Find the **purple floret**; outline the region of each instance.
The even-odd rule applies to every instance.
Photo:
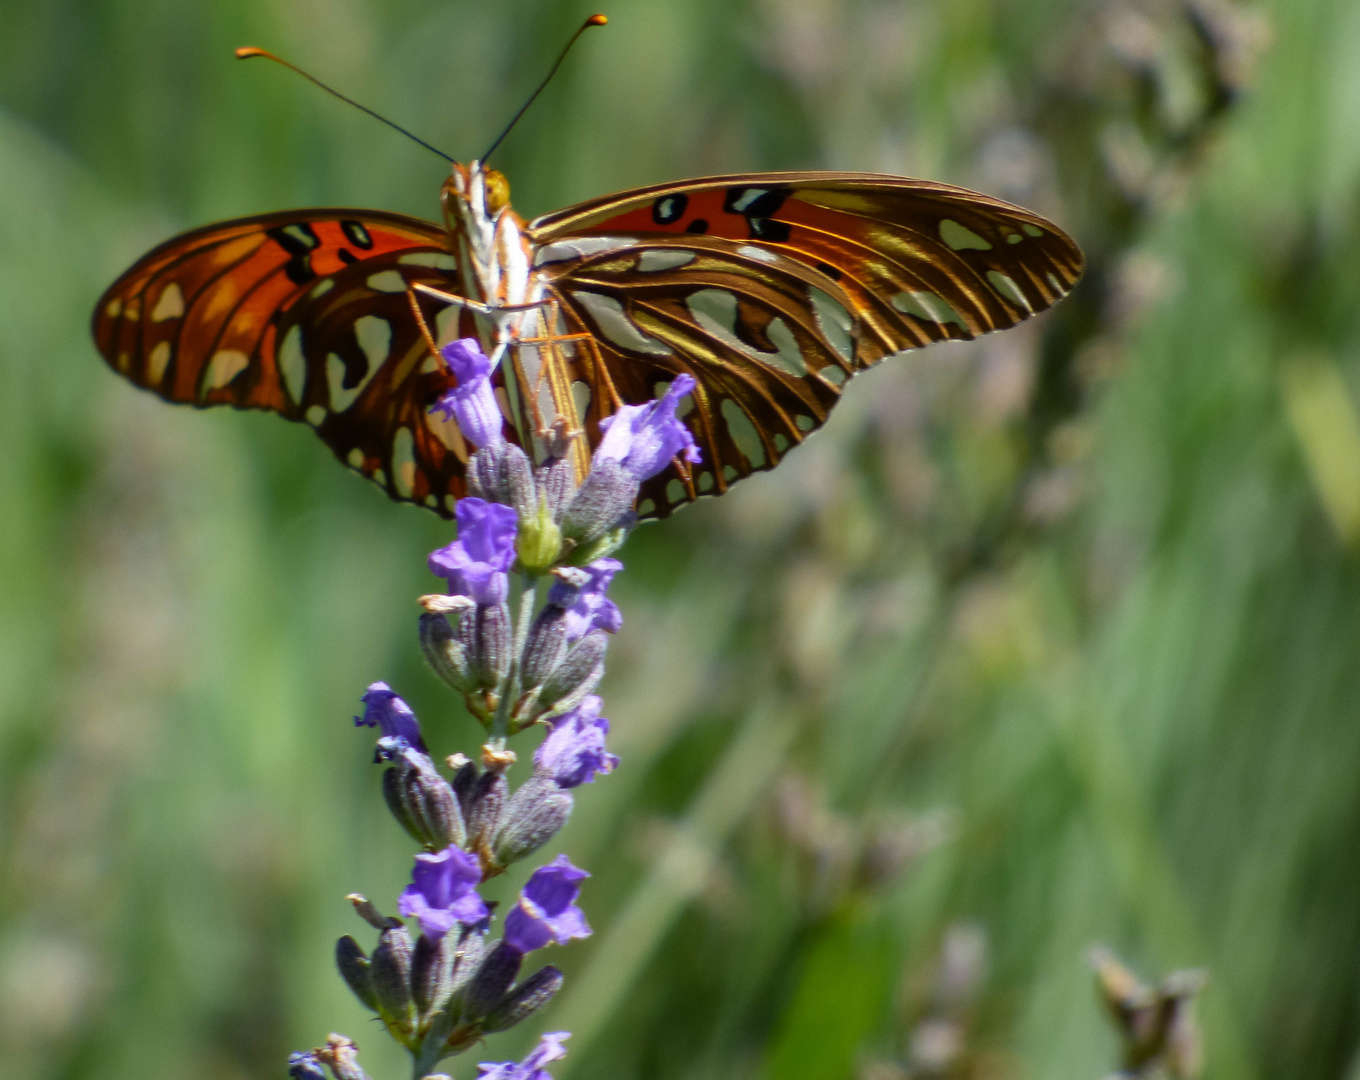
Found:
[[[504,927],[504,941],[524,954],[552,943],[563,944],[575,938],[587,938],[592,932],[575,900],[580,892],[579,882],[590,875],[572,865],[565,855],[559,855],[553,862],[536,870],[526,884],[515,907],[506,916]]]

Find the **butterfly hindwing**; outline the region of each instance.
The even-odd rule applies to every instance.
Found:
[[[342,461],[380,483],[393,498],[421,503],[448,517],[454,500],[463,493],[462,473],[468,450],[455,426],[427,412],[447,380],[434,365],[410,310],[406,288],[417,283],[458,291],[457,265],[443,227],[400,215],[350,210],[308,210],[224,223],[182,235],[146,255],[106,292],[94,314],[94,335],[103,356],[117,372],[168,400],[203,407],[221,404],[270,411],[311,425]],[[432,325],[457,309],[422,305]],[[453,333],[474,333],[469,315],[464,326],[444,328]]]
[[[721,494],[735,480],[778,463],[785,451],[822,423],[840,394],[838,388],[854,370],[851,321],[845,296],[834,281],[796,261],[763,252],[758,258],[706,237],[652,237],[573,260],[552,286],[573,330],[590,332],[600,364],[584,364],[591,393],[586,429],[591,433],[616,404],[650,401],[680,372],[694,376],[697,386],[682,411],[704,456],[688,476],[669,469],[643,491],[638,510],[644,516],[664,516],[671,508],[702,494]]]
[[[592,385],[592,420],[602,414],[596,404],[612,379],[623,401],[646,400],[648,386],[683,370],[696,377],[695,407],[686,420],[706,456],[691,479],[674,466],[650,483],[639,512],[658,517],[697,495],[723,492],[734,480],[777,463],[785,448],[822,424],[848,376],[902,350],[1003,329],[1049,307],[1069,291],[1082,272],[1083,256],[1071,239],[1045,219],[1001,201],[947,185],[866,174],[769,174],[712,178],[624,193],[539,218],[529,226],[539,248],[536,261],[573,320],[598,338],[604,370]]]

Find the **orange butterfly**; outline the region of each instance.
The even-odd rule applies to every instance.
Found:
[[[340,460],[380,484],[393,499],[425,505],[447,518],[464,490],[464,467],[472,450],[455,423],[430,408],[453,381],[432,347],[458,337],[476,337],[496,364],[495,390],[515,441],[540,461],[553,432],[585,431],[573,445],[582,472],[602,421],[622,405],[649,401],[681,372],[697,380],[686,422],[704,455],[696,466],[678,460],[642,487],[638,515],[659,518],[698,496],[722,494],[736,480],[772,466],[825,421],[850,376],[899,351],[1004,329],[1057,303],[1081,277],[1084,255],[1063,231],[1037,214],[981,194],[938,183],[876,174],[799,172],[719,176],[638,189],[593,200],[525,223],[510,207],[504,175],[475,161],[454,166],[442,189],[444,225],[381,211],[315,208],[214,224],[174,238],[147,254],[115,282],[97,304],[92,327],[99,351],[118,374],[174,403],[268,410],[312,426]]]

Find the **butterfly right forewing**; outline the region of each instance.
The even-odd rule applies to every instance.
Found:
[[[822,424],[848,376],[902,350],[1003,329],[1048,308],[1069,291],[1084,269],[1081,252],[1065,233],[1036,214],[977,193],[931,182],[864,174],[789,173],[709,178],[623,193],[536,219],[530,226],[544,275],[572,319],[598,339],[600,370],[592,385],[592,419],[599,419],[601,392],[615,386],[615,401],[645,400],[648,390],[684,371],[698,381],[688,425],[707,458],[691,475],[678,463],[649,483],[639,510],[645,516],[663,516],[678,504],[706,493],[719,494],[740,477],[775,466],[785,449]]]
[[[468,450],[455,424],[427,411],[448,380],[429,353],[410,308],[406,290],[418,284],[455,292],[461,285],[446,229],[431,222],[373,211],[305,210],[223,223],[185,234],[150,252],[119,279],[101,299],[94,316],[94,338],[109,365],[133,382],[171,401],[203,407],[218,405],[267,410],[313,427],[339,459],[380,484],[394,499],[421,503],[448,517],[463,491],[462,474]],[[470,314],[426,301],[422,307],[432,327],[453,336],[476,333]]]

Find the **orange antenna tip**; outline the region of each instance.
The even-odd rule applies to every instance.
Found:
[[[603,26],[607,24],[608,20],[604,14],[594,14],[587,21],[588,24],[598,26]]]
[[[271,57],[273,56],[265,50],[255,47],[240,47],[234,50],[235,57],[239,59],[243,59],[260,56]]]

